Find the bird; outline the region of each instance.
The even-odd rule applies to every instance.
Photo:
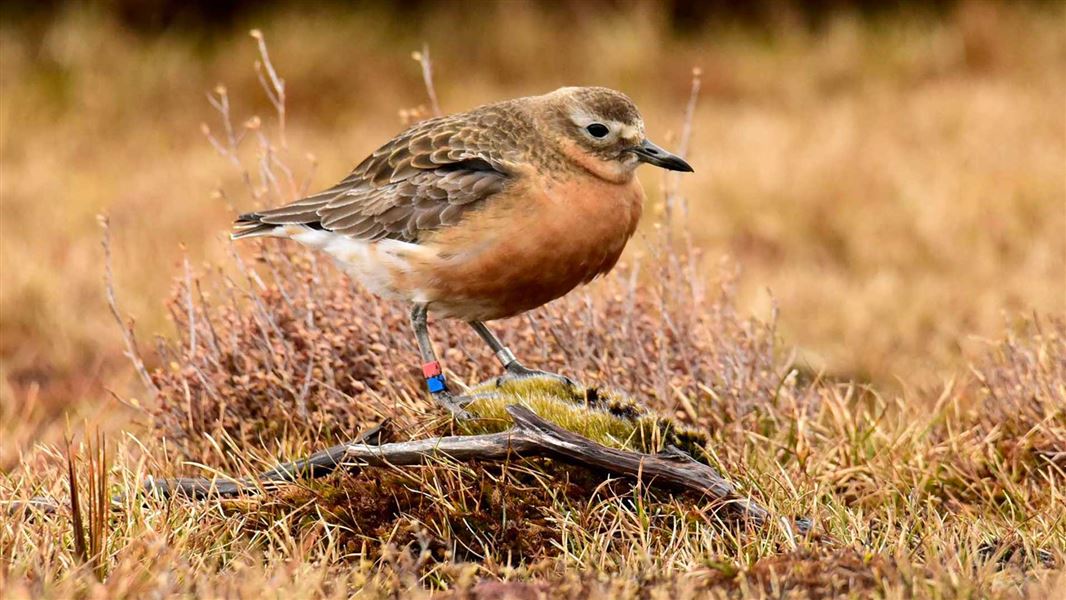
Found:
[[[555,300],[612,269],[638,225],[646,195],[634,171],[644,163],[674,171],[693,172],[689,163],[648,140],[642,115],[629,96],[606,87],[564,87],[548,93],[486,104],[465,112],[431,118],[412,125],[369,155],[335,186],[282,206],[240,215],[233,224],[232,239],[268,236],[289,239],[332,256],[342,270],[380,298],[408,303],[428,394],[458,419],[471,418],[464,408],[472,399],[452,392],[427,332],[429,317],[465,320],[493,352],[504,372],[498,381],[535,376],[554,377],[574,386],[568,377],[528,368],[496,337],[484,322],[515,316]]]

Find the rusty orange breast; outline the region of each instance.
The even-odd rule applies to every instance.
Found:
[[[638,224],[644,199],[643,189],[635,177],[617,184],[587,175],[575,174],[558,182],[534,176],[495,198],[455,226],[441,231],[425,242],[432,257],[413,264],[405,280],[411,295],[429,303],[430,310],[447,317],[469,320],[488,320],[513,316],[553,300],[613,268]]]

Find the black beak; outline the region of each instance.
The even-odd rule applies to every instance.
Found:
[[[682,158],[667,151],[646,139],[641,145],[631,148],[630,151],[637,155],[641,161],[656,166],[669,170],[685,172],[693,172],[693,168]]]

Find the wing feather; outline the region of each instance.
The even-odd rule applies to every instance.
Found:
[[[372,240],[386,237],[416,243],[422,233],[456,224],[470,211],[476,210],[492,197],[505,189],[516,177],[515,167],[524,149],[516,144],[517,137],[507,129],[529,127],[528,118],[510,102],[480,108],[468,113],[424,121],[403,132],[370,155],[337,185],[284,206],[241,216],[237,234],[260,226],[301,224],[345,234],[354,238]]]

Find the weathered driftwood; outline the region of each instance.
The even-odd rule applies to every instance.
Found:
[[[634,477],[650,486],[667,487],[701,493],[713,499],[723,509],[738,515],[758,526],[771,519],[771,513],[750,499],[739,495],[732,483],[720,476],[712,467],[696,461],[679,451],[671,451],[657,456],[607,447],[546,421],[526,407],[511,405],[506,408],[515,423],[513,428],[500,433],[466,436],[451,436],[378,445],[354,444],[348,446],[347,459],[361,465],[379,466],[386,465],[403,466],[423,463],[434,458],[445,457],[460,461],[473,460],[489,461],[502,460],[510,456],[545,456],[623,476]]]

